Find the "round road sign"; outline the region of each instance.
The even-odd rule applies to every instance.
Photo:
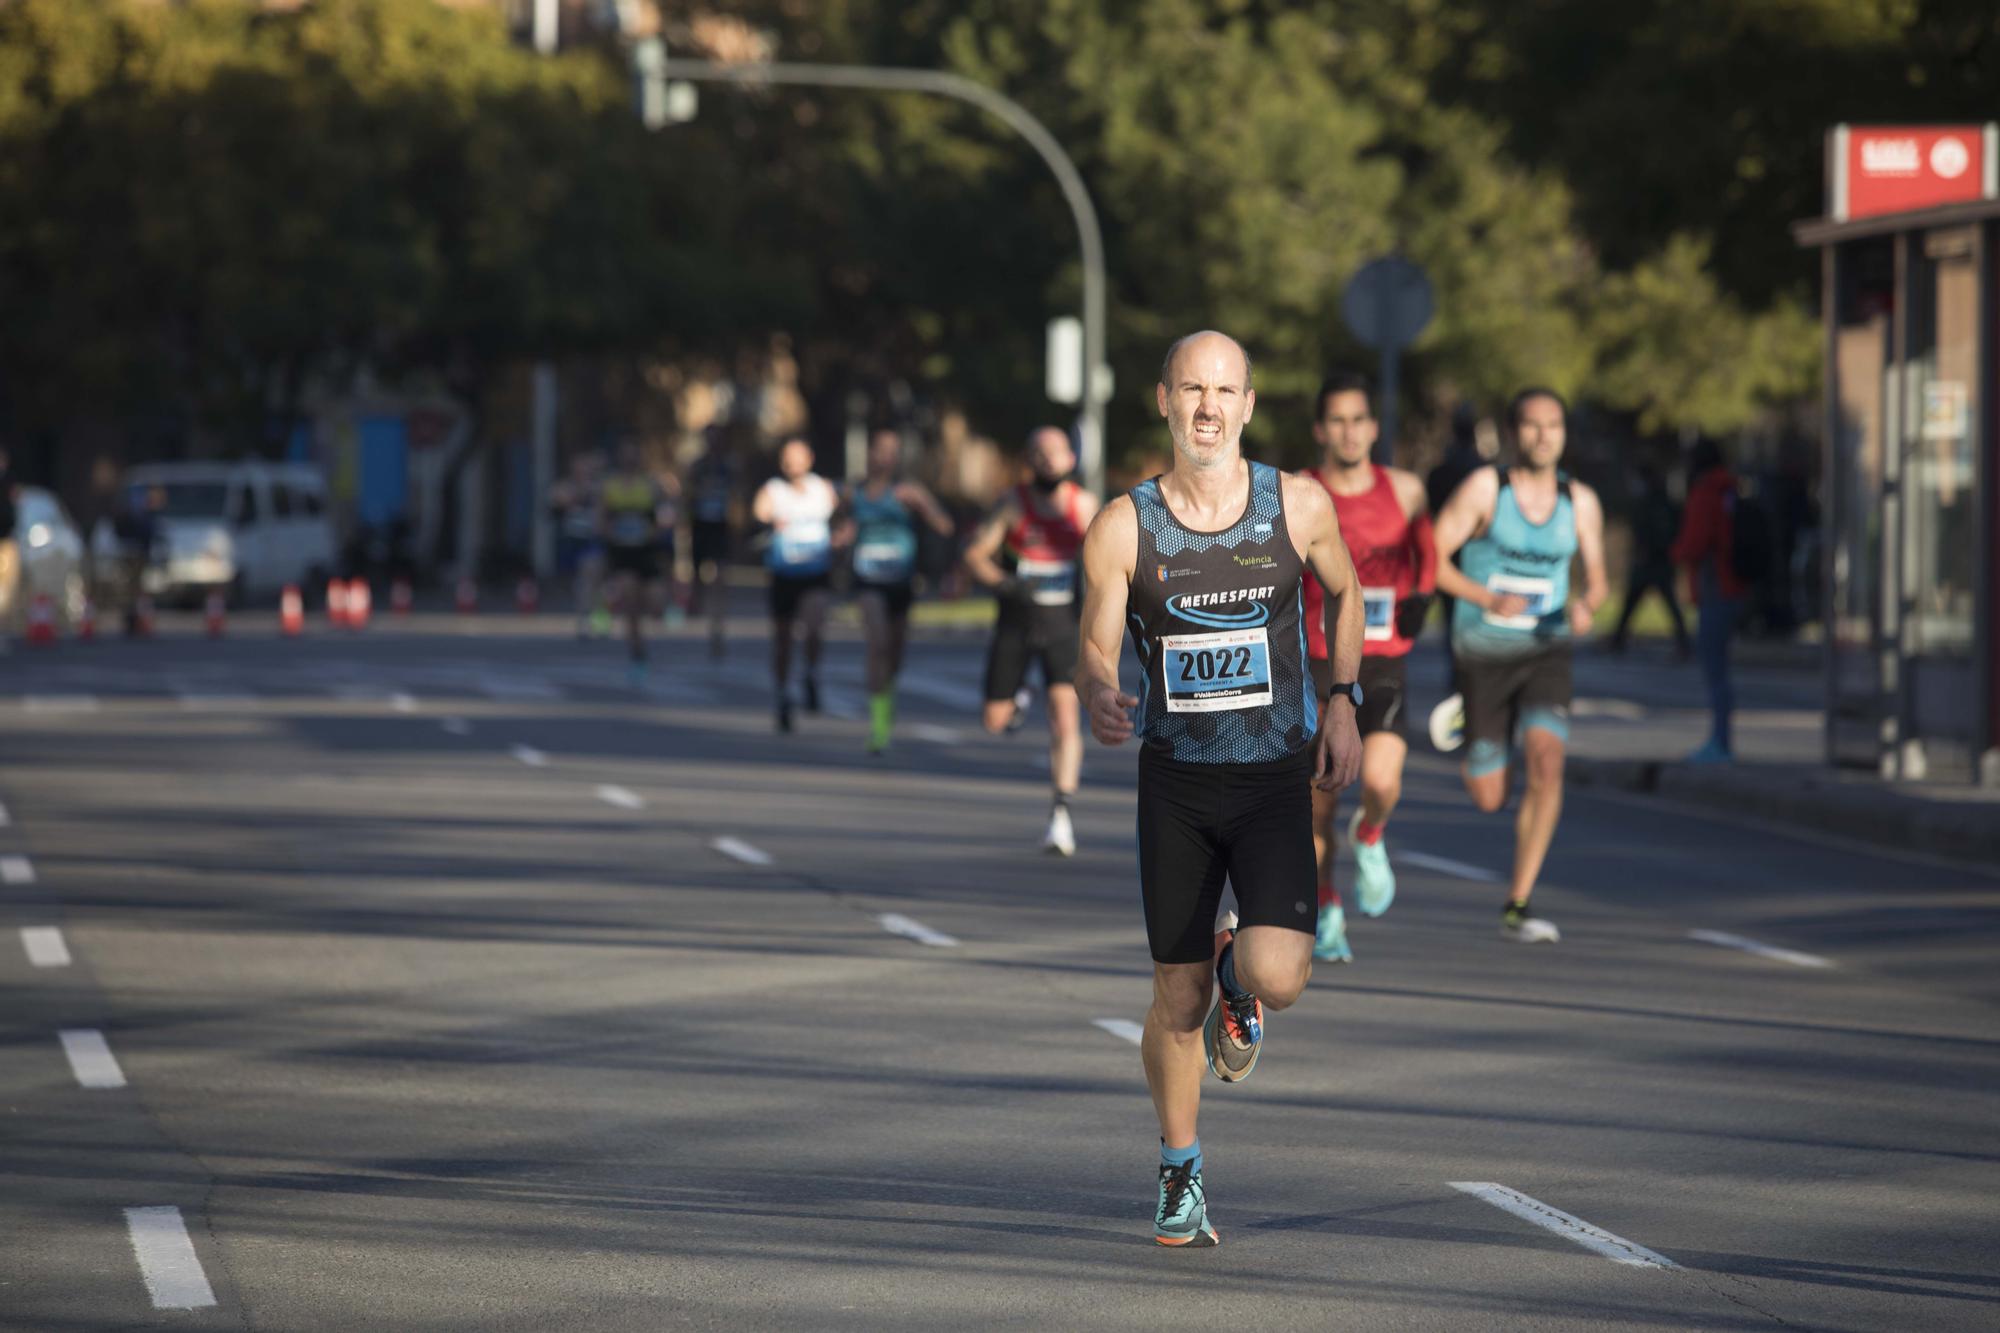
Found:
[[[1394,255],[1370,261],[1351,278],[1342,297],[1342,314],[1347,327],[1362,343],[1379,350],[1398,350],[1411,344],[1429,323],[1434,309],[1432,288],[1424,271],[1412,261]]]

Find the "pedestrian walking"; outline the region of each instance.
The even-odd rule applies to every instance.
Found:
[[[1739,523],[1755,522],[1754,516],[1739,514],[1740,503],[1735,476],[1726,465],[1720,447],[1709,439],[1696,444],[1689,458],[1690,483],[1681,528],[1670,550],[1674,563],[1686,571],[1698,613],[1697,652],[1711,707],[1711,730],[1707,741],[1687,758],[1691,764],[1719,764],[1733,762],[1731,723],[1734,699],[1730,667],[1730,647],[1742,611],[1746,589],[1738,555]]]

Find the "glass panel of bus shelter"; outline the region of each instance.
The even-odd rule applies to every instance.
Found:
[[[1883,480],[1891,385],[1895,282],[1893,239],[1885,237],[1842,243],[1835,256],[1834,374],[1836,387],[1835,420],[1831,422],[1825,494],[1829,499],[1825,558],[1831,562],[1832,600],[1824,617],[1834,665],[1829,719],[1832,759],[1872,766],[1879,755],[1882,687],[1876,641],[1883,560]]]
[[[1976,227],[1937,229],[1913,239],[1909,270],[1908,401],[1904,404],[1906,485],[1909,499],[1904,587],[1913,621],[1912,648],[1924,657],[1968,657],[1972,649],[1980,531],[1978,475],[1975,463],[1980,406],[1978,372],[1980,300]]]

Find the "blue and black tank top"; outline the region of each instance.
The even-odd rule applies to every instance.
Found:
[[[1143,671],[1138,729],[1142,741],[1178,763],[1251,764],[1283,760],[1305,750],[1318,730],[1317,700],[1307,667],[1301,586],[1303,564],[1288,533],[1282,499],[1282,476],[1275,468],[1249,463],[1249,497],[1242,516],[1223,532],[1197,532],[1182,525],[1167,507],[1156,477],[1129,492],[1139,519],[1138,556],[1128,602],[1132,634]]]

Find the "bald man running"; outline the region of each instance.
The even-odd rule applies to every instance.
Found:
[[[1174,447],[1172,468],[1109,503],[1089,528],[1083,554],[1086,587],[1077,688],[1094,736],[1108,746],[1139,736],[1138,867],[1155,976],[1141,1052],[1162,1135],[1155,1240],[1170,1247],[1219,1243],[1207,1213],[1197,1126],[1203,1064],[1226,1083],[1249,1076],[1262,1049],[1264,1009],[1282,1010],[1298,999],[1310,976],[1316,901],[1311,789],[1336,790],[1354,781],[1362,759],[1356,720],[1363,623],[1361,597],[1326,489],[1242,457],[1240,432],[1255,408],[1249,356],[1234,339],[1205,331],[1178,340],[1168,352],[1155,395]],[[1322,585],[1334,681],[1327,701],[1315,698],[1302,625],[1302,574],[1309,567]],[[1140,697],[1120,690],[1118,661],[1129,620],[1143,670]],[[1236,892],[1240,918],[1234,932],[1214,930],[1225,877]]]

